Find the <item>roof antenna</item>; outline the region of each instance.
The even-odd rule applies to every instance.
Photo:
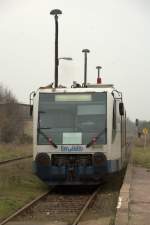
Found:
[[[100,70],[103,68],[101,66],[97,66],[96,69],[98,70],[97,83],[97,84],[101,84],[102,82],[102,80],[100,76]]]

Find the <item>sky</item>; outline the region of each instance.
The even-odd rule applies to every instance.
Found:
[[[95,83],[97,75],[96,65],[102,66],[101,74],[103,83],[114,84],[117,89],[123,92],[124,100],[128,117],[132,120],[136,118],[143,120],[150,120],[150,104],[149,100],[150,94],[150,18],[150,0],[95,0],[93,1],[89,0],[28,0],[0,0],[0,83],[11,90],[21,103],[29,103],[29,96],[30,92],[50,83],[54,81],[54,37],[55,33],[54,18],[50,15],[50,11],[56,8],[61,9],[63,13],[59,18],[59,57],[72,57],[73,61],[60,60],[59,69],[59,83],[70,86],[74,80],[83,83],[84,70],[84,57],[81,49],[89,48],[87,79],[89,83]]]

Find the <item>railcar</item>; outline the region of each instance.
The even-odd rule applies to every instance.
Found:
[[[113,85],[109,84],[87,84],[85,88],[78,85],[74,85],[70,88],[59,87],[57,88],[50,87],[40,88],[33,96],[33,164],[34,172],[45,182],[50,185],[56,184],[65,185],[87,185],[98,184],[105,175],[119,171],[125,166],[127,161],[126,142],[126,114],[122,97],[122,94],[115,89]]]

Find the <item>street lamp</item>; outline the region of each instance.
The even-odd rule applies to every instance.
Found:
[[[58,53],[58,15],[61,15],[62,13],[62,11],[58,9],[55,9],[51,11],[50,14],[50,15],[54,15],[55,23],[55,88],[59,87],[58,86],[58,68],[59,64]]]
[[[102,67],[101,66],[97,66],[96,68],[98,71],[97,84],[101,84],[100,69],[101,71]]]
[[[74,60],[70,57],[59,57],[58,60],[59,63],[59,60],[63,59],[64,60],[70,60],[68,61]]]
[[[84,81],[83,85],[86,86],[87,82],[87,53],[88,53],[91,51],[87,49],[83,49],[82,51],[84,54]]]
[[[59,59],[70,60],[74,60],[70,57],[59,57]]]

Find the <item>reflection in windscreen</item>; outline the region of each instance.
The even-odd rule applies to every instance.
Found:
[[[39,109],[38,122],[39,120],[38,129],[38,144],[48,144],[48,140],[40,133],[44,133],[47,137],[52,139],[55,144],[67,144],[66,135],[70,136],[70,141],[68,137],[68,144],[88,144],[92,138],[97,136],[102,133],[98,139],[97,144],[106,144],[106,129],[105,131],[106,123],[106,93],[104,92],[102,93],[94,93],[86,95],[84,94],[71,94],[71,98],[68,93],[64,94],[68,97],[61,97],[60,98],[61,94],[46,93],[41,93],[39,97]]]
[[[106,108],[105,110],[105,105],[96,105],[92,104],[92,108],[91,105],[79,105],[77,109],[77,115],[99,115],[107,113],[105,112]]]

